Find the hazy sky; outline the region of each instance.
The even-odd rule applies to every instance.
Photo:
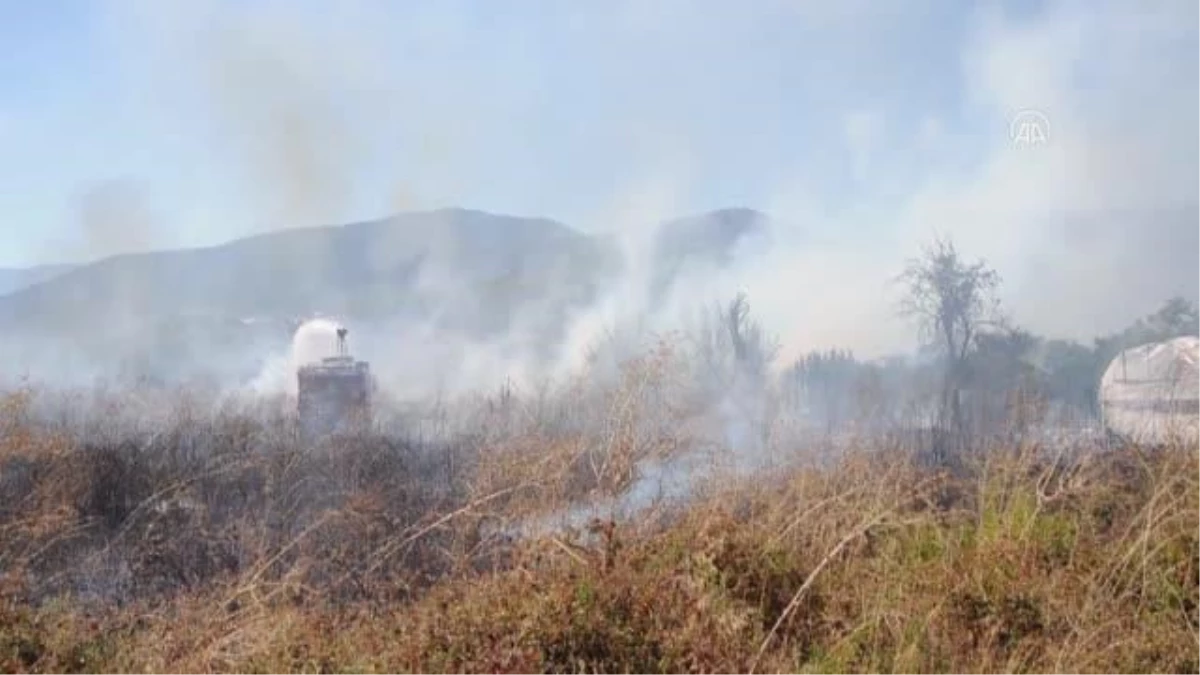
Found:
[[[997,265],[1020,317],[1049,331],[1089,330],[1133,316],[1168,292],[1197,293],[1198,8],[1195,0],[966,2],[959,0],[699,0],[339,2],[91,1],[0,2],[0,267],[82,259],[147,248],[215,243],[265,229],[375,217],[392,211],[457,205],[504,213],[551,216],[582,228],[635,227],[661,217],[743,204],[766,210],[788,225],[781,246],[804,241],[806,270],[759,283],[813,284],[854,267],[865,272],[843,283],[847,292],[878,296],[877,270],[898,263],[933,232],[953,234],[964,249]],[[1009,136],[1014,114],[1036,109],[1049,124],[1046,146],[1019,149]],[[1113,297],[1121,311],[1098,319],[1097,298]]]
[[[171,3],[85,2],[6,3],[0,33],[7,55],[0,66],[0,132],[4,150],[0,212],[17,234],[0,264],[22,264],[54,257],[46,248],[79,237],[80,200],[121,180],[125,199],[154,214],[155,227],[134,237],[103,237],[102,254],[121,248],[219,241],[258,228],[381,215],[395,207],[461,206],[579,221],[596,218],[645,184],[670,179],[682,212],[739,204],[762,207],[796,183],[837,207],[853,202],[872,163],[869,147],[895,145],[892,168],[926,124],[974,136],[1006,134],[1002,110],[981,110],[966,100],[960,70],[972,12],[960,2],[827,3],[760,2],[215,2],[189,0]]]

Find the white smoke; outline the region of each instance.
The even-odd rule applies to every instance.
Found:
[[[245,393],[258,396],[270,396],[284,394],[292,399],[297,395],[299,369],[306,365],[318,363],[324,359],[338,355],[338,331],[343,328],[342,324],[332,319],[318,318],[305,321],[296,329],[287,352],[270,356],[260,372],[245,388]]]
[[[1050,2],[1030,11],[920,1],[921,11],[882,9],[875,3],[729,3],[702,13],[624,0],[611,7],[507,15],[485,25],[466,5],[350,4],[316,10],[306,3],[140,2],[110,6],[109,37],[128,67],[126,87],[156,93],[130,106],[147,137],[163,131],[178,151],[169,162],[196,172],[183,200],[171,198],[171,230],[201,230],[213,240],[273,227],[347,221],[416,205],[471,204],[493,211],[559,217],[569,224],[617,235],[627,268],[597,304],[572,317],[556,371],[581,369],[596,342],[651,313],[655,329],[672,326],[689,309],[746,291],[758,317],[782,341],[781,363],[810,349],[849,347],[861,356],[879,356],[912,346],[912,328],[895,318],[888,284],[918,244],[937,231],[952,235],[970,257],[983,256],[1002,274],[1013,319],[1037,332],[1082,339],[1123,326],[1175,292],[1195,297],[1196,107],[1195,2],[1112,3]],[[392,386],[410,390],[487,388],[506,378],[537,380],[525,334],[544,308],[528,305],[513,318],[508,335],[475,342],[399,317],[396,328],[361,337],[356,348]],[[720,274],[696,274],[653,309],[645,291],[651,226],[667,218],[735,203],[763,207],[790,227],[765,256],[745,260]],[[1008,135],[1008,114],[1025,106],[1044,111],[1053,120],[1052,143],[1034,152],[1016,152]],[[137,200],[107,198],[92,207],[89,246],[110,241],[112,228],[145,219]],[[432,306],[457,306],[470,289],[432,268],[422,270],[421,291],[437,288]],[[292,354],[279,354],[254,382],[268,392],[294,388]],[[172,195],[154,170],[138,176],[151,204]],[[324,251],[303,252],[304,265],[325,266]],[[204,202],[225,204],[219,214],[197,208]],[[135,284],[116,284],[123,294],[139,295]],[[531,32],[565,41],[530,39]]]
[[[306,365],[319,362],[326,358],[338,356],[338,333],[343,327],[340,323],[329,319],[312,319],[299,326],[293,337],[290,354],[290,364],[295,371]]]

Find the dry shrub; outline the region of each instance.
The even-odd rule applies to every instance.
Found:
[[[580,377],[560,397],[567,410],[546,416],[558,423],[539,419],[512,434],[489,438],[481,445],[472,465],[469,486],[475,497],[503,493],[505,497],[492,503],[493,511],[503,510],[505,518],[518,520],[562,511],[573,503],[622,494],[637,477],[639,466],[649,460],[669,458],[686,444],[680,428],[683,413],[670,404],[679,365],[673,352],[664,344],[647,355],[620,362],[614,382],[596,385]]]
[[[453,507],[460,498],[449,466],[441,460],[454,449],[415,448],[381,437],[361,435],[314,447],[299,445],[293,428],[227,411],[206,418],[184,410],[172,424],[149,435],[126,433],[122,440],[106,443],[46,430],[23,416],[24,407],[8,402],[3,423],[17,432],[4,435],[0,471],[0,532],[0,557],[6,576],[22,573],[24,599],[37,604],[64,593],[89,602],[116,603],[170,596],[218,583],[301,579],[339,597],[361,595],[359,574],[368,567],[375,576],[425,585],[451,566],[439,552],[403,550],[395,558],[366,562],[398,534],[417,527],[433,513]],[[454,534],[438,531],[422,539],[427,549],[445,542]]]
[[[1069,453],[1054,447],[1002,446],[965,458],[951,469],[926,464],[921,451],[865,441],[830,465],[782,468],[748,476],[719,476],[681,507],[520,540],[507,538],[501,525],[560,508],[592,493],[620,491],[626,467],[665,451],[645,404],[656,399],[632,385],[602,391],[603,415],[496,436],[479,446],[419,447],[365,434],[309,448],[279,422],[226,412],[211,418],[193,414],[150,436],[103,444],[37,426],[20,399],[0,404],[0,533],[0,670],[11,671],[582,671],[1196,671],[1200,496],[1196,447]]]

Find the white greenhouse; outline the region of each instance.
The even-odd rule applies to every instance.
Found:
[[[1110,432],[1130,442],[1155,445],[1176,442],[1197,443],[1200,414],[1200,338],[1187,336],[1127,349],[1116,356],[1104,372],[1100,384],[1100,402],[1105,425]]]

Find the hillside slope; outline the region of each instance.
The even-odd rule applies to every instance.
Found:
[[[41,265],[27,268],[0,268],[0,296],[10,294],[50,279],[70,270],[73,266],[69,265]]]
[[[561,339],[571,314],[594,303],[623,269],[619,251],[609,239],[583,233],[551,219],[508,216],[457,208],[401,214],[376,221],[277,231],[211,247],[120,255],[65,270],[0,297],[0,325],[11,345],[23,347],[8,363],[26,364],[50,343],[82,354],[91,365],[141,361],[134,369],[157,371],[188,361],[225,359],[238,349],[260,352],[266,343],[285,344],[293,320],[317,314],[333,315],[360,327],[392,331],[412,321],[472,341],[511,335],[517,323],[534,353],[547,350]],[[767,217],[748,209],[727,209],[656,225],[654,291],[660,294],[684,274],[727,264],[744,235],[764,226]]]

